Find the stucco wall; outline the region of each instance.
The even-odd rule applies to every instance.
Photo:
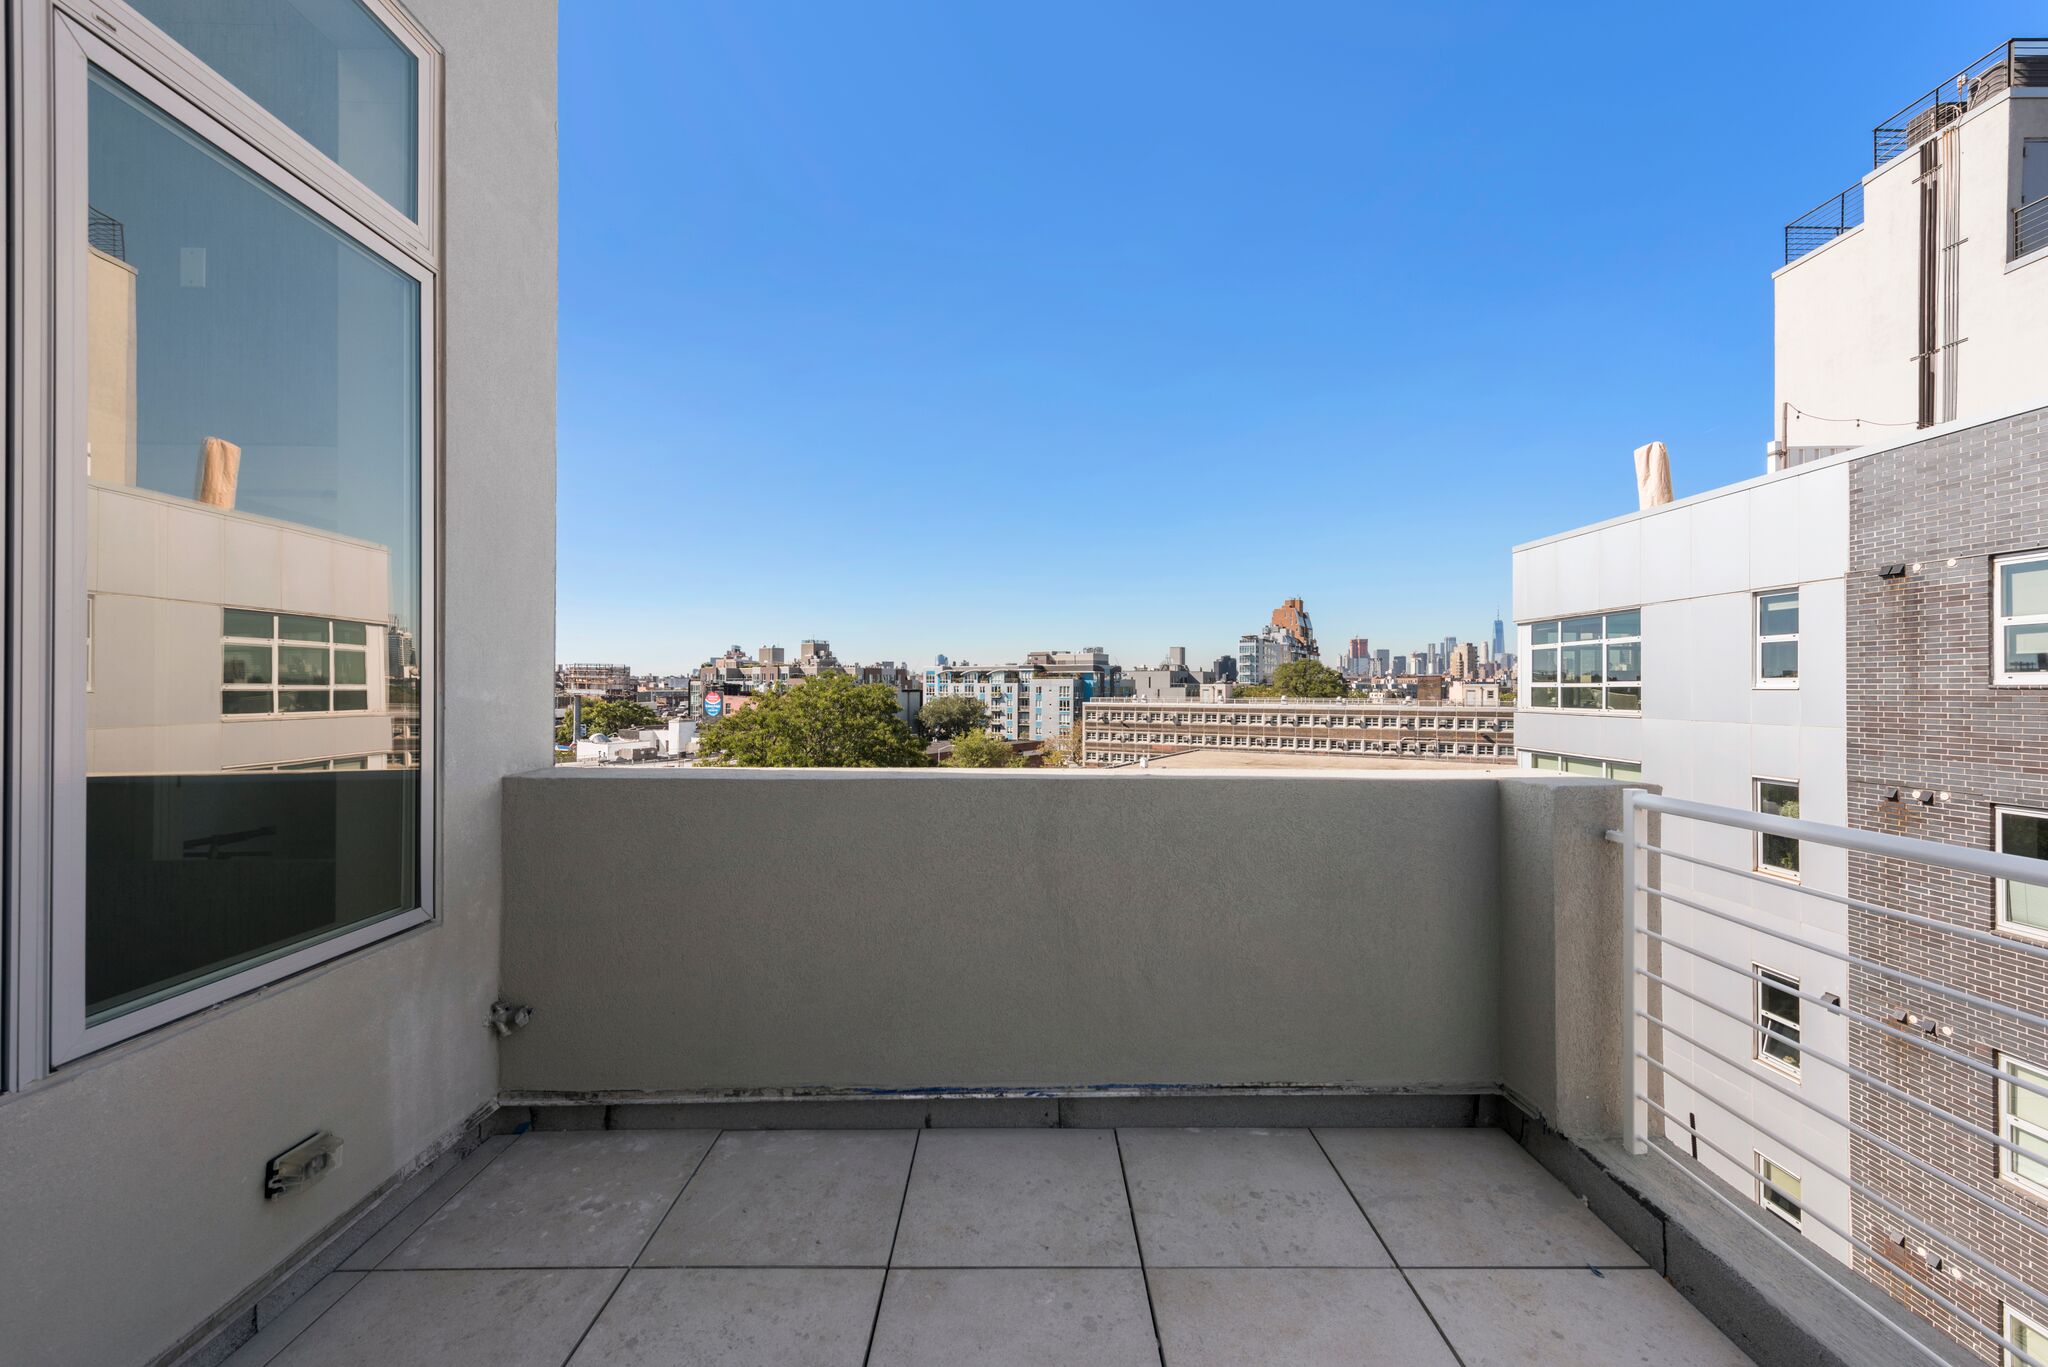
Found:
[[[547,762],[554,569],[555,11],[550,0],[410,0],[413,11],[446,49],[446,159],[443,760],[440,922],[85,1060],[0,1103],[0,1360],[46,1367],[112,1367],[145,1362],[174,1345],[448,1133],[497,1091],[497,1050],[483,1022],[495,987],[499,912],[500,777]],[[344,1139],[343,1166],[302,1195],[266,1204],[259,1191],[266,1158],[322,1127]]]
[[[1474,777],[758,772],[552,772],[507,782],[505,991],[537,1013],[504,1047],[504,1084],[510,1092],[687,1091],[745,1088],[1077,1087],[1124,1084],[1303,1084],[1470,1089],[1499,1083],[1501,884],[1528,871],[1501,867],[1499,785],[1522,783],[1537,795],[1585,781]],[[1540,1030],[1548,993],[1530,998],[1517,1030]]]

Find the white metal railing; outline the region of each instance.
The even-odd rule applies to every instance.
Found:
[[[1624,1136],[1629,1152],[1662,1156],[1802,1261],[1825,1273],[1806,1240],[1787,1236],[1788,1225],[1728,1196],[1696,1163],[1686,1163],[1676,1144],[1707,1150],[1766,1188],[1969,1328],[2009,1363],[2048,1365],[1963,1304],[1941,1282],[1934,1261],[1918,1270],[1870,1245],[1849,1219],[1838,1222],[1815,1209],[1804,1191],[1808,1176],[1819,1175],[1869,1202],[1958,1264],[1967,1265],[2038,1321],[2048,1293],[1972,1241],[1967,1229],[1947,1228],[1926,1210],[1916,1213],[1861,1178],[1847,1161],[1837,1165],[1816,1156],[1815,1130],[1858,1139],[1955,1196],[1960,1206],[1992,1213],[2048,1246],[2048,1222],[1993,1190],[1967,1181],[1851,1116],[1815,1101],[1811,1089],[1753,1057],[1737,1057],[1671,1020],[1664,1004],[1680,997],[1700,1012],[1733,1020],[1761,1043],[1762,949],[1737,961],[1676,930],[1668,906],[1723,928],[1716,948],[1725,948],[1729,930],[1746,932],[1759,945],[1789,946],[2034,1030],[2048,1033],[2048,1016],[1854,951],[1845,935],[1835,943],[1806,922],[1688,887],[1682,892],[1665,886],[1660,860],[1670,860],[1729,879],[1771,887],[1778,898],[1809,899],[2048,963],[2048,946],[1881,905],[1762,871],[1704,858],[1648,837],[1650,815],[1744,832],[1746,841],[1770,835],[1935,869],[2048,887],[2048,861],[1681,800],[1634,789],[1625,792],[1622,829],[1610,835],[1623,846],[1625,992],[1622,1000]],[[1984,1062],[1908,1019],[1891,1019],[1852,997],[1806,990],[1803,980],[1797,989],[1775,980],[1771,987],[1824,1014],[1854,1025],[2010,1087],[2048,1098],[2048,1087]],[[1992,1130],[1813,1045],[1804,1028],[1797,1042],[1801,1063],[1825,1068],[1953,1131],[1959,1141],[2043,1161]],[[1707,1131],[1697,1113],[1682,1114],[1657,1099],[1671,1083],[1725,1116],[1729,1127],[1768,1140],[1782,1160],[1802,1162],[1802,1192],[1788,1191]],[[1747,1010],[1680,980],[1671,969],[1686,960],[1708,978],[1739,985]],[[1801,1123],[1772,1125],[1729,1078],[1797,1107]],[[1680,1043],[1701,1066],[1675,1066],[1666,1056],[1667,1042]],[[1935,1362],[1943,1358],[1903,1333],[1901,1339]]]

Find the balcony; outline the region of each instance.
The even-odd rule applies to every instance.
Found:
[[[1247,1362],[1780,1364],[1968,1360],[1814,1246],[1761,1233],[1762,1208],[1649,1110],[1676,1106],[1643,1069],[1671,1065],[1673,924],[1644,912],[1687,845],[1649,826],[1684,806],[1625,805],[1620,783],[1530,774],[1131,777],[1091,772],[555,770],[505,780],[495,994],[534,1013],[493,1045],[496,1092],[422,1152],[392,1142],[420,1124],[295,1066],[239,1080],[234,1109],[184,1108],[178,1133],[214,1136],[198,1182],[119,1172],[109,1190],[37,1188],[20,1220],[49,1231],[33,1264],[9,1268],[8,1336],[36,1363],[437,1364]],[[212,1031],[237,1031],[274,1052],[350,1007],[349,966],[394,955],[398,940],[108,1061],[79,1078],[112,1112],[177,1079]],[[351,1159],[296,1194],[268,1203],[243,1186],[243,1119],[283,1095],[343,1139]],[[57,1152],[69,1134],[29,1093],[0,1136],[8,1154]],[[112,1301],[79,1333],[69,1295],[84,1264],[157,1289]],[[386,1065],[423,1077],[414,1109],[469,1110],[437,1058],[399,1047]],[[420,987],[375,1028],[402,1042],[418,1016],[472,1000],[468,981]]]

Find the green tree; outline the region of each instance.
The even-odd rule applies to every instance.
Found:
[[[952,751],[941,763],[947,767],[1002,768],[1024,767],[1024,757],[1016,753],[1004,739],[983,730],[974,730],[962,734],[952,742]]]
[[[986,730],[988,711],[979,699],[962,695],[948,695],[933,698],[922,705],[917,715],[919,728],[931,740],[950,740],[970,732]]]
[[[1339,698],[1348,695],[1348,686],[1338,672],[1313,659],[1286,662],[1275,669],[1272,684],[1273,691],[1280,696],[1296,698]]]
[[[599,699],[585,702],[581,708],[585,736],[602,734],[615,736],[624,731],[660,725],[660,718],[653,709],[637,702]],[[556,735],[557,744],[569,744],[573,739],[570,732],[574,710],[558,723]]]
[[[1040,767],[1058,767],[1079,766],[1082,762],[1082,727],[1077,720],[1069,731],[1047,740],[1039,755]]]
[[[757,695],[751,706],[709,722],[699,733],[698,762],[702,765],[748,767],[921,767],[927,764],[922,745],[898,714],[895,689],[883,684],[859,685],[849,675],[829,672]]]

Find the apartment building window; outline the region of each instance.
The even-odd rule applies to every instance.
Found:
[[[1768,1211],[1796,1229],[1803,1223],[1803,1183],[1798,1175],[1759,1152],[1755,1154],[1757,1177],[1757,1193],[1760,1204]]]
[[[105,0],[106,32],[59,15],[47,133],[55,149],[50,270],[79,288],[54,293],[56,450],[53,529],[52,688],[84,702],[51,779],[55,850],[76,852],[52,865],[48,1061],[62,1063],[430,919],[434,632],[434,315],[438,58],[384,0],[242,0],[239,4]],[[82,661],[89,602],[94,670],[89,696]]]
[[[1753,963],[1752,968],[1756,981],[1757,1059],[1796,1076],[1801,1068],[1800,1038],[1802,998],[1798,995],[1800,980]]]
[[[1993,560],[1994,598],[1993,648],[1996,683],[2007,685],[2048,686],[2048,552],[2033,552]]]
[[[2024,1360],[2014,1352],[2014,1348],[2037,1360],[2048,1361],[2048,1328],[2008,1304],[2003,1307],[2003,1336],[2012,1347],[2002,1351],[2003,1367],[2025,1367]],[[2043,142],[2044,151],[2048,151],[2048,142]]]
[[[1793,688],[1799,685],[1799,591],[1788,590],[1756,594],[1755,598],[1756,682],[1760,688]]]
[[[1998,1082],[2002,1137],[2023,1152],[1999,1148],[2001,1175],[2048,1196],[2048,1096],[2012,1085],[2013,1079],[2048,1088],[2048,1070],[2002,1053],[1998,1063],[2005,1077]]]
[[[1757,870],[1797,880],[1800,868],[1800,842],[1794,837],[1759,832],[1756,838],[1755,853]],[[1755,809],[1761,814],[1795,819],[1800,816],[1799,786],[1796,782],[1759,778],[1754,780]]]
[[[1635,762],[1603,759],[1529,751],[1531,767],[1537,770],[1616,779],[1639,780],[1642,776],[1641,764]]]
[[[222,715],[261,715],[367,711],[370,707],[368,646],[369,628],[365,623],[226,607],[223,611]]]
[[[1528,693],[1530,708],[1547,709],[1640,712],[1642,707],[1640,610],[1632,609],[1535,623],[1532,627]]]
[[[1996,916],[1999,929],[2036,938],[2048,938],[2048,886],[1999,879],[1995,881]],[[1994,849],[2000,852],[2042,860],[2044,881],[2048,881],[2048,811],[1998,807],[1993,808]]]

